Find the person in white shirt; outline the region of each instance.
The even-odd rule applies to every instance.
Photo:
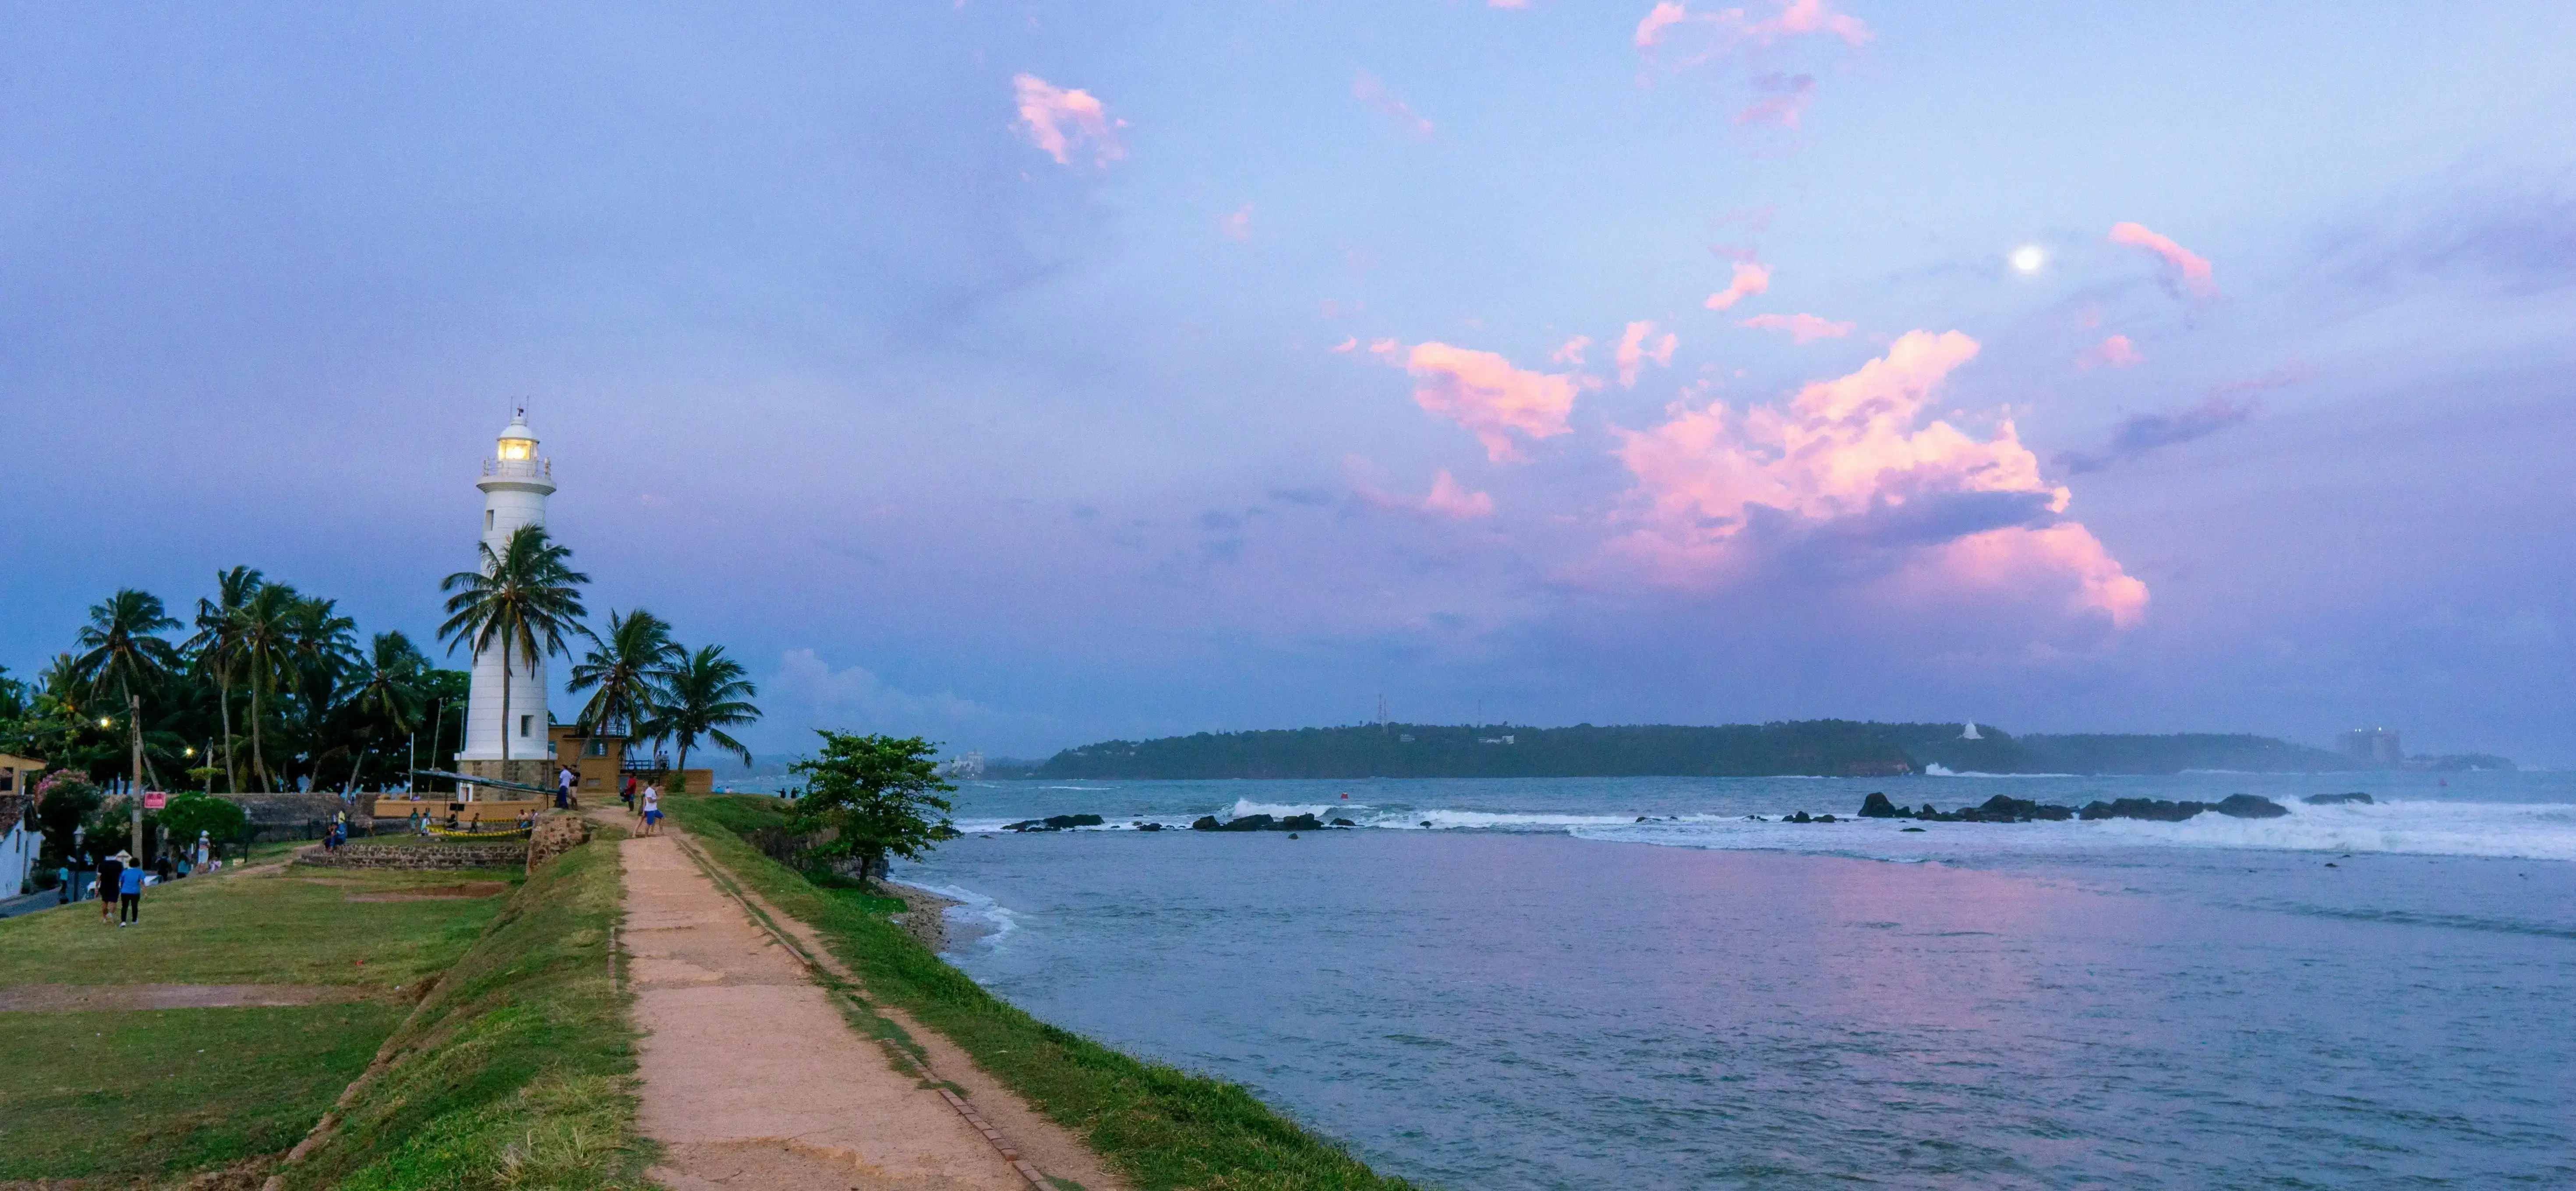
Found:
[[[658,835],[658,827],[663,814],[659,807],[660,792],[657,783],[646,785],[641,802],[644,824],[642,835]]]

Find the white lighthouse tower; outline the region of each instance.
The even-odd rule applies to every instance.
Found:
[[[474,655],[463,750],[457,755],[461,771],[469,774],[539,786],[549,785],[550,756],[547,667],[544,656],[528,657],[512,651],[506,676],[499,641]],[[549,461],[536,455],[537,440],[520,409],[498,437],[495,456],[483,461],[478,487],[484,494],[481,541],[496,554],[503,550],[514,531],[526,525],[544,525],[548,497],[555,491]],[[503,693],[505,682],[508,689],[506,720]]]

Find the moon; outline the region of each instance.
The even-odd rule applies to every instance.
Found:
[[[2024,273],[2036,273],[2046,263],[2046,255],[2038,245],[2026,245],[2013,250],[2010,255],[2010,262],[2015,269]]]

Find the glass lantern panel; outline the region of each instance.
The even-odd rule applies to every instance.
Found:
[[[524,460],[532,457],[534,441],[529,439],[516,439],[507,438],[499,440],[499,458],[506,460]]]

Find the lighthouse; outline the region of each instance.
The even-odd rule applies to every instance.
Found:
[[[474,655],[460,769],[468,774],[538,786],[548,785],[551,766],[546,658],[511,654],[506,674],[498,640]],[[537,438],[527,425],[523,408],[498,437],[494,456],[483,460],[478,487],[484,495],[480,541],[495,554],[502,552],[513,532],[526,525],[544,526],[548,497],[555,491],[549,460],[537,456]],[[503,691],[508,690],[506,720]]]

